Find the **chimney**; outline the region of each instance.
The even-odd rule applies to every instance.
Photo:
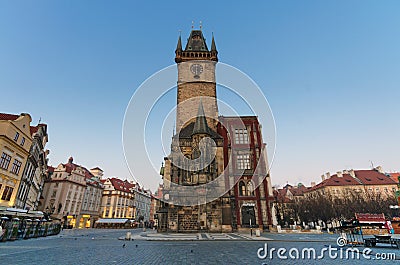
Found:
[[[311,182],[311,187],[314,187],[316,184],[316,182]]]
[[[324,175],[326,175],[326,179],[329,179],[331,177],[330,172],[328,172]]]
[[[352,168],[349,172],[350,176],[354,178],[355,178],[355,173],[353,169]]]
[[[336,174],[338,175],[336,176],[340,178],[343,177],[343,175],[341,171],[338,171]]]
[[[384,173],[382,167],[381,166],[377,166],[375,169],[377,172],[378,170],[378,172],[383,174]]]
[[[322,181],[326,180],[325,179],[325,175],[324,174],[322,175],[321,176]]]
[[[344,169],[346,170],[343,170],[343,174],[349,174],[348,170]]]

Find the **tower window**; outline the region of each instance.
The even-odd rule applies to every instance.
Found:
[[[237,169],[251,169],[250,162],[250,155],[248,154],[238,154],[237,157]]]
[[[249,142],[248,138],[248,134],[247,129],[235,129],[235,143],[238,144],[248,144]]]
[[[239,184],[239,195],[241,196],[245,196],[246,194],[246,186],[244,182],[242,181],[240,181]]]

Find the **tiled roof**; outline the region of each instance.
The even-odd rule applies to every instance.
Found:
[[[70,157],[68,163],[64,164],[62,164],[65,169],[65,172],[70,173],[78,167],[82,168],[83,169],[87,185],[88,184],[94,186],[102,187],[99,182],[95,181],[95,177],[86,167],[73,163],[73,159],[74,158]]]
[[[116,178],[111,178],[109,179],[115,189],[121,191],[127,192],[131,192],[135,187],[135,184],[133,184],[127,181],[128,180],[123,180]]]
[[[39,127],[40,126],[30,126],[30,134],[32,135],[38,131]]]
[[[397,183],[399,183],[399,181],[400,173],[398,172],[396,173],[389,173],[390,178]]]
[[[397,184],[391,178],[386,175],[375,170],[359,170],[355,171],[356,176],[363,184],[368,185],[386,185]]]
[[[48,166],[47,172],[48,171],[49,173],[53,173],[55,168],[51,166]]]
[[[289,198],[288,193],[289,192],[294,196],[302,196],[308,189],[308,188],[302,185],[300,186],[294,187],[289,184],[286,184],[282,189],[274,190],[274,196],[278,201],[279,202],[283,202],[288,203],[293,201]]]
[[[45,124],[39,124],[36,126],[30,126],[30,131],[31,135],[32,135],[38,131],[39,127],[48,126]]]
[[[12,114],[0,113],[0,120],[15,120],[20,116],[18,115]]]
[[[342,177],[340,177],[336,174],[314,186],[308,189],[309,191],[316,190],[323,187],[330,186],[338,186],[361,185],[391,185],[397,183],[392,179],[386,175],[377,171],[377,170],[372,169],[370,170],[354,170],[355,177],[353,177],[349,174],[342,174]]]

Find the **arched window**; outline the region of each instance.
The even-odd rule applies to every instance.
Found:
[[[249,181],[247,184],[247,196],[254,196],[254,186],[252,182],[253,181]]]
[[[245,196],[246,194],[246,186],[244,182],[242,181],[240,181],[239,184],[239,195],[241,196]]]

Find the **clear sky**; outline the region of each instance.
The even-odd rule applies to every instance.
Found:
[[[319,181],[321,174],[346,169],[363,169],[381,165],[385,171],[399,171],[400,129],[400,1],[268,1],[235,3],[219,1],[0,1],[0,112],[13,113],[29,112],[37,124],[39,119],[48,124],[49,136],[50,164],[55,165],[73,156],[75,162],[90,167],[100,166],[107,176],[129,177],[123,154],[121,135],[124,113],[130,98],[138,86],[153,73],[173,63],[177,38],[181,29],[184,42],[190,32],[192,21],[203,21],[203,31],[210,45],[211,33],[214,32],[220,61],[237,67],[250,76],[262,88],[274,113],[277,129],[277,151],[271,174],[273,184],[278,184]]]

